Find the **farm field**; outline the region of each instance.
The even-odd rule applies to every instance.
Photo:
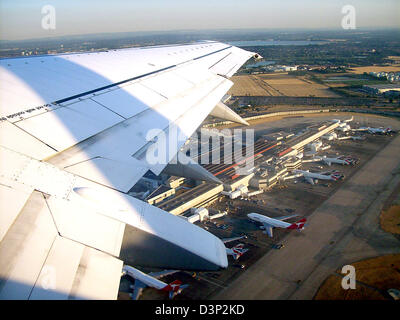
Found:
[[[263,74],[261,75],[243,75],[235,76],[230,79],[234,82],[234,86],[230,89],[229,94],[235,96],[243,96],[247,95],[254,96],[299,96],[303,97],[307,96],[326,97],[338,97],[337,94],[329,90],[329,86],[322,84],[315,83],[302,77],[298,77],[286,74]]]
[[[358,67],[352,68],[351,73],[359,74],[363,74],[365,72],[369,73],[370,72],[382,72],[380,71],[387,72],[400,72],[400,65],[393,65],[391,66],[374,66]]]

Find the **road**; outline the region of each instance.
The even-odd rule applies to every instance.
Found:
[[[393,104],[388,102],[383,99],[353,97],[307,97],[285,96],[236,96],[239,100],[241,104],[248,105],[246,104],[263,105],[304,105],[309,106],[313,105],[322,106],[320,105],[329,106],[345,106],[343,107],[352,106],[382,106],[395,107]]]
[[[310,215],[308,224],[303,232],[291,232],[285,239],[285,249],[270,251],[227,287],[214,296],[213,299],[236,299],[240,300],[267,299],[312,299],[323,281],[336,270],[344,265],[363,259],[369,258],[391,253],[400,253],[400,241],[392,235],[381,230],[379,226],[379,215],[385,201],[400,182],[400,135],[398,135],[383,149],[361,168],[338,190]]]

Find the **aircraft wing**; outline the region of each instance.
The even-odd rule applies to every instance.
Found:
[[[247,237],[245,236],[236,236],[238,237],[226,238],[221,239],[221,240],[223,243],[227,243],[231,242],[245,238]]]
[[[324,171],[319,173],[321,175],[327,175],[332,173],[332,171]]]
[[[132,300],[138,300],[140,296],[142,293],[143,289],[144,289],[148,286],[139,280],[137,279],[136,278],[134,284],[133,288],[133,292],[131,296]]]
[[[150,272],[149,275],[157,279],[160,279],[164,277],[175,273],[179,271],[180,270],[162,270],[164,271],[156,272]]]
[[[315,184],[314,181],[314,179],[309,177],[304,177],[306,181],[313,185]]]
[[[294,217],[298,216],[300,215],[295,214],[294,215],[282,216],[277,218],[273,218],[275,219],[283,221],[287,220]]]
[[[263,225],[265,229],[265,231],[268,235],[268,236],[272,238],[273,236],[273,226],[269,224],[265,223],[263,223]]]
[[[122,267],[125,262],[130,265],[195,270],[214,270],[227,266],[225,247],[221,241],[206,231],[126,194],[148,170],[158,174],[164,169],[179,149],[215,107],[232,84],[228,79],[253,53],[228,45],[216,42],[201,42],[187,45],[111,50],[100,52],[52,55],[0,60],[0,299],[116,299]],[[161,159],[156,157],[159,146],[164,146],[167,150]]]

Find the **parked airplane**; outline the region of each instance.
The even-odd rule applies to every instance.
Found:
[[[390,128],[389,127],[387,128],[379,127],[381,128],[363,127],[361,127],[357,129],[351,129],[354,131],[367,131],[368,133],[375,134],[387,134],[395,132]]]
[[[344,178],[344,176],[338,172],[334,172],[329,174],[330,175],[326,175],[322,173],[317,173],[309,172],[307,169],[306,171],[300,170],[294,170],[294,174],[295,173],[301,174],[304,177],[306,181],[313,185],[319,181],[317,180],[331,180],[336,181]]]
[[[300,220],[295,223],[288,223],[283,221],[299,215],[294,215],[275,218],[273,218],[256,213],[251,213],[247,215],[251,220],[262,223],[264,228],[265,228],[265,233],[269,235],[268,236],[272,238],[273,236],[273,228],[282,228],[290,230],[303,230],[305,225],[306,219],[304,218]]]
[[[241,256],[249,250],[250,249],[244,249],[244,244],[239,244],[231,248],[226,248],[226,250],[227,254],[233,256],[234,260],[238,260]]]
[[[338,127],[335,130],[343,132],[347,132],[351,130],[351,127],[346,123],[340,123]]]
[[[333,163],[345,165],[355,165],[357,161],[356,159],[349,157],[345,157],[341,156],[339,157],[331,158],[324,156],[315,156],[314,159],[321,161],[330,166]]]
[[[137,269],[127,265],[124,265],[122,275],[127,275],[135,279],[135,283],[131,288],[133,289],[133,293],[130,295],[133,300],[138,300],[144,288],[149,287],[155,288],[155,289],[169,292],[169,298],[172,299],[177,295],[181,293],[183,289],[187,288],[189,285],[184,285],[178,280],[173,281],[169,284],[163,283],[165,282],[158,280],[162,277],[176,273],[179,270],[166,270],[159,272],[152,272],[147,274]]]
[[[241,256],[249,250],[250,249],[244,249],[244,244],[239,244],[231,248],[226,248],[226,251],[227,255],[231,255],[234,259],[234,260],[238,260]],[[240,236],[238,237],[228,238],[222,239],[222,242],[226,244],[227,243],[245,238],[248,238],[245,236]]]
[[[333,133],[326,134],[321,137],[321,138],[329,141],[337,139],[338,136],[337,135],[335,132],[331,132]]]
[[[366,137],[364,136],[349,136],[349,139],[352,139],[354,141],[359,140],[357,141],[362,141],[366,140]]]
[[[352,122],[354,118],[353,115],[351,118],[346,120],[334,119],[332,121],[337,123],[337,122],[341,123],[345,123]]]

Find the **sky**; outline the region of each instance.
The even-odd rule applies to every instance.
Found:
[[[400,0],[394,0],[272,0],[202,0],[196,1],[184,0],[45,0],[0,0],[0,40],[17,40],[47,37],[99,33],[147,31],[226,29],[244,29],[248,28],[267,29],[305,28],[310,29],[340,29],[343,17],[342,10],[343,5],[351,5],[355,8],[356,20],[356,28],[372,28],[377,27],[400,28]],[[48,10],[42,13],[42,8],[47,5],[51,5],[55,11],[55,28],[49,28]],[[47,23],[45,28],[41,27],[43,19]]]

